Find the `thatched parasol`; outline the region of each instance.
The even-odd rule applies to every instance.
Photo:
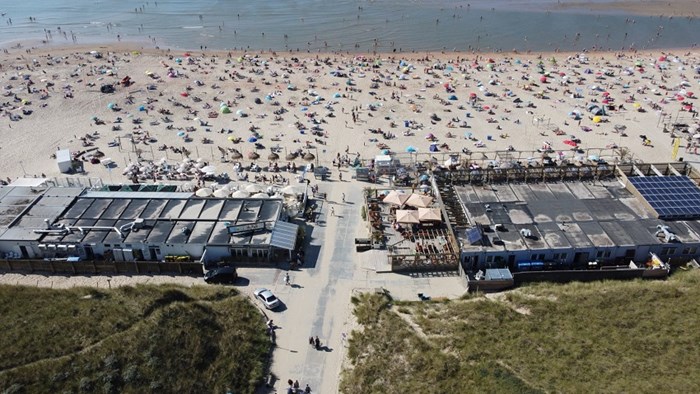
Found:
[[[291,160],[295,160],[297,158],[297,154],[295,153],[290,153],[286,155],[286,160],[291,161]]]
[[[252,151],[248,153],[248,159],[252,160],[256,160],[260,157],[259,154],[253,151]]]
[[[231,153],[231,158],[235,160],[241,159],[244,156],[237,150],[233,150]]]
[[[268,160],[272,161],[276,161],[279,160],[279,155],[274,152],[271,152],[268,156]]]

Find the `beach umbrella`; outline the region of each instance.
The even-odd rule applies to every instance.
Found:
[[[187,97],[190,95],[186,92],[183,92],[179,94],[183,97]]]
[[[242,117],[247,117],[247,114],[242,110],[240,109],[236,111],[236,115]]]
[[[698,134],[694,134],[693,137],[692,135],[693,139],[700,139],[700,133],[696,133]]]
[[[384,203],[386,203],[400,206],[403,205],[410,196],[411,195],[401,192],[403,191],[392,190],[387,194],[383,200]]]
[[[181,131],[177,133],[177,136],[179,137],[183,137],[187,134],[183,131]]]
[[[304,160],[310,162],[314,160],[315,160],[315,154],[314,156],[311,152],[307,152],[303,157]]]
[[[424,174],[420,176],[419,179],[420,182],[428,181],[429,179],[429,175],[425,174]]]
[[[211,165],[207,165],[209,166],[205,166],[200,169],[203,173],[213,173],[216,171],[216,167]]]
[[[290,161],[296,159],[297,157],[298,156],[294,153],[290,153],[286,155],[286,160]]]
[[[216,190],[213,192],[213,196],[219,198],[224,198],[228,197],[230,193],[229,190],[223,188],[221,189]]]
[[[252,136],[248,138],[248,142],[253,143],[257,142],[258,139],[254,136]]]
[[[201,188],[196,191],[195,194],[198,197],[210,197],[213,193],[212,189],[208,188]]]
[[[633,102],[633,106],[636,110],[637,109],[641,108],[641,104],[637,102],[635,102],[634,104]]]
[[[420,207],[424,208],[429,206],[433,203],[433,198],[429,196],[422,195],[414,193],[412,193],[405,202],[405,204],[411,206],[416,207]]]
[[[234,198],[245,198],[249,197],[250,194],[248,192],[241,190],[239,190],[231,194],[231,197]]]
[[[221,107],[220,108],[220,113],[227,114],[231,112],[230,108],[227,106],[223,106]]]
[[[245,191],[249,193],[259,193],[264,191],[264,188],[261,186],[257,184],[250,184],[245,187]]]
[[[418,211],[414,210],[396,210],[396,222],[401,223],[416,224],[420,222],[418,215]]]
[[[252,151],[248,153],[248,158],[251,160],[257,160],[260,156],[256,152]]]
[[[115,105],[115,104],[110,102],[109,104],[108,102],[107,108],[109,109],[113,109]]]
[[[600,123],[602,121],[602,117],[600,116],[594,116],[592,120],[595,123]]]
[[[418,217],[420,221],[441,221],[442,219],[440,210],[437,208],[418,208]]]
[[[274,152],[271,152],[268,156],[268,160],[272,161],[276,161],[279,160],[279,155]]]
[[[297,190],[292,185],[288,185],[281,189],[280,192],[284,195],[295,195],[297,194]]]
[[[409,146],[404,150],[408,153],[414,153],[418,150],[416,148],[412,146]]]
[[[387,155],[391,152],[387,149],[384,149],[379,152],[383,155]]]
[[[233,150],[231,153],[231,155],[232,159],[237,160],[242,158],[244,156],[237,150]]]

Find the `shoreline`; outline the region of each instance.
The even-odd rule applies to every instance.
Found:
[[[145,45],[140,41],[124,41],[118,42],[97,41],[93,43],[61,44],[41,43],[38,47],[34,41],[22,40],[0,43],[0,48],[10,45],[7,49],[11,52],[20,50],[22,54],[27,54],[25,49],[32,49],[36,54],[43,55],[52,51],[57,53],[84,52],[99,50],[116,53],[138,51],[144,54],[157,55],[166,55],[188,52],[198,56],[213,56],[242,55],[315,58],[321,56],[346,56],[376,58],[424,57],[426,56],[441,57],[458,56],[462,57],[477,56],[487,56],[491,57],[506,56],[516,56],[530,58],[558,56],[572,56],[582,54],[592,56],[597,55],[601,56],[623,54],[629,56],[637,54],[654,54],[687,53],[696,51],[699,47],[688,46],[645,49],[628,48],[617,50],[600,49],[596,48],[591,49],[555,51],[511,50],[497,51],[461,50],[406,50],[398,52],[386,51],[352,51],[348,50],[336,51],[316,51],[292,50],[284,51],[265,49],[219,49],[211,48],[202,50],[198,48],[185,48],[174,46],[159,46]]]

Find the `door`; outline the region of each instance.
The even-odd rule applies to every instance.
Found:
[[[22,245],[20,245],[20,249],[21,255],[23,259],[28,259],[29,257],[29,255],[26,246]]]
[[[159,261],[160,259],[160,248],[155,246],[150,246],[148,251],[149,251],[150,260],[155,261]]]
[[[87,245],[83,247],[86,261],[87,260],[94,260],[94,252],[92,246],[88,245]]]

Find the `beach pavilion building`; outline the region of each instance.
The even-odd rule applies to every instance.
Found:
[[[0,191],[0,253],[4,258],[5,268],[11,270],[39,270],[61,272],[202,272],[202,265],[215,265],[220,263],[259,264],[289,260],[296,246],[298,225],[287,222],[282,199],[272,198],[200,198],[189,192],[149,191],[94,191],[79,187],[23,186],[1,186]]]

